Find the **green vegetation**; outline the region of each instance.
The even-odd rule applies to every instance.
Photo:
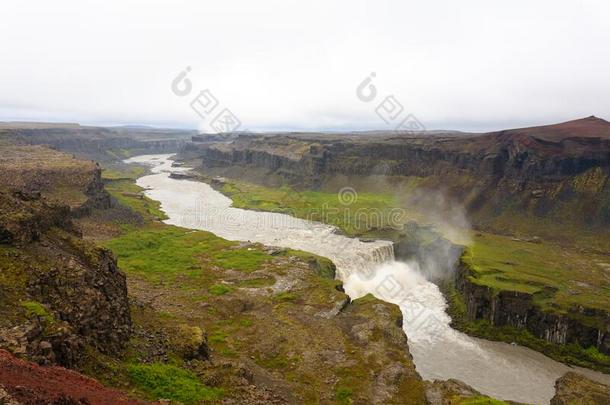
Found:
[[[345,387],[338,387],[336,391],[336,395],[335,396],[338,403],[343,405],[344,404],[350,404],[352,403],[351,398],[353,394],[353,390],[349,388]]]
[[[225,268],[248,272],[256,271],[265,262],[269,260],[269,255],[261,250],[250,248],[240,249],[231,249],[214,252],[212,252],[212,264],[218,266]]]
[[[559,311],[565,314],[570,307],[577,306],[607,310],[610,306],[610,284],[608,284],[606,272],[610,266],[610,260],[604,255],[568,249],[550,242],[538,243],[515,240],[508,237],[488,234],[477,234],[463,256],[463,260],[473,272],[472,282],[499,290],[516,291],[533,294],[534,302],[546,311]]]
[[[240,248],[238,242],[231,242],[217,237],[211,233],[202,231],[193,231],[173,226],[151,224],[144,228],[129,232],[107,242],[106,246],[112,250],[118,258],[120,267],[129,273],[133,273],[141,275],[152,281],[157,281],[179,277],[197,278],[206,274],[202,269],[203,265],[248,272],[258,269],[262,265],[270,259],[269,255],[258,249]]]
[[[110,180],[106,182],[105,189],[122,205],[129,208],[133,211],[140,214],[146,220],[159,220],[168,219],[164,212],[160,210],[160,203],[150,199],[143,194],[143,189],[135,184],[129,179],[119,179],[115,180]]]
[[[40,303],[36,301],[24,301],[26,302],[21,302],[21,306],[26,310],[29,316],[37,316],[45,319],[49,324],[53,324],[55,320],[52,314]]]
[[[292,301],[296,301],[297,297],[294,293],[288,292],[282,292],[274,296],[274,300],[281,302]]]
[[[219,399],[224,392],[220,389],[207,387],[190,371],[171,365],[157,363],[148,365],[129,365],[128,370],[129,376],[134,385],[146,394],[152,399],[168,399],[186,404],[194,404],[203,401],[211,401]]]
[[[260,278],[248,279],[240,282],[239,285],[240,287],[251,288],[259,288],[271,286],[276,283],[276,279],[272,277],[262,277]]]
[[[342,197],[337,194],[317,191],[297,191],[287,186],[276,188],[270,188],[243,182],[232,181],[231,183],[226,183],[218,190],[233,199],[233,206],[254,210],[284,213],[300,218],[327,223],[336,226],[348,235],[363,235],[371,230],[389,227],[393,216],[393,209],[398,206],[398,202],[394,194],[370,193],[358,193],[356,200],[351,200],[349,194]]]
[[[459,405],[508,405],[508,403],[502,400],[498,400],[483,396],[470,397],[472,398],[461,399],[456,403]]]
[[[106,181],[121,180],[135,180],[140,177],[146,172],[146,168],[141,166],[130,165],[126,167],[104,168],[102,172],[102,179]]]
[[[208,292],[211,294],[219,296],[219,295],[223,295],[231,291],[231,288],[221,284],[216,284],[214,285],[213,285],[208,288]]]
[[[334,279],[335,277],[336,268],[334,264],[330,259],[307,252],[291,249],[285,249],[280,252],[279,255],[286,256],[298,257],[303,259],[309,262],[318,275],[324,278]]]

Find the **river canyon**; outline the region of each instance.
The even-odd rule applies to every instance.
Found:
[[[184,179],[171,178],[170,173],[184,173],[190,169],[172,166],[171,155],[144,155],[133,157],[125,162],[150,165],[152,174],[139,178],[136,183],[145,189],[148,197],[161,202],[161,207],[168,217],[166,223],[192,229],[205,230],[230,240],[258,242],[266,245],[304,250],[331,259],[337,267],[337,277],[343,282],[346,293],[353,299],[372,293],[379,298],[399,305],[404,317],[403,328],[409,339],[409,346],[419,373],[427,380],[457,378],[485,394],[499,398],[537,404],[547,404],[554,395],[554,381],[568,371],[576,371],[605,384],[610,383],[610,376],[585,369],[568,367],[534,351],[519,346],[473,338],[451,328],[444,297],[436,285],[426,279],[424,269],[419,269],[416,264],[395,261],[391,241],[362,241],[340,235],[334,227],[281,214],[246,210],[232,207],[232,201],[205,183]]]

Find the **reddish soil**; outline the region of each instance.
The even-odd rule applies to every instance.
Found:
[[[11,396],[14,401],[25,404],[59,404],[63,405],[82,404],[143,404],[144,402],[129,398],[125,393],[107,388],[95,380],[73,371],[61,367],[53,366],[48,367],[39,365],[16,358],[7,351],[0,350],[0,386]]]

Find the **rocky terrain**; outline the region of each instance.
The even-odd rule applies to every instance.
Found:
[[[551,405],[594,405],[607,403],[610,395],[610,387],[594,382],[575,373],[568,373],[556,381],[556,394],[551,401]]]
[[[0,208],[1,262],[3,266],[2,289],[2,327],[0,337],[4,347],[45,364],[75,365],[83,346],[89,345],[106,352],[111,352],[122,346],[130,331],[130,319],[127,300],[125,277],[117,268],[116,261],[109,251],[84,242],[71,218],[93,207],[107,208],[111,197],[101,189],[100,169],[93,163],[77,161],[66,155],[38,147],[6,147],[2,152],[7,152],[0,161]],[[63,189],[58,194],[57,184]]]
[[[0,265],[0,349],[0,383],[3,403],[136,403],[132,396],[153,400],[165,398],[184,403],[214,402],[239,403],[351,402],[400,403],[407,397],[410,403],[425,403],[424,386],[410,358],[398,308],[370,297],[351,303],[335,280],[332,262],[303,253],[283,251],[257,246],[239,246],[203,232],[195,234],[155,222],[154,213],[144,206],[150,203],[137,194],[111,187],[127,205],[122,206],[105,191],[99,166],[41,146],[3,144],[0,188]],[[119,389],[132,391],[129,395],[104,388],[100,383],[54,365],[68,367],[90,375]],[[128,277],[119,269],[111,251],[94,245],[92,238],[116,251]],[[142,268],[137,266],[146,257],[152,265]],[[125,221],[124,209],[130,210],[133,221]],[[178,241],[188,252],[170,248]],[[116,181],[126,186],[123,176]]]

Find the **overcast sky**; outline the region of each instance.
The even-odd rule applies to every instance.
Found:
[[[1,0],[0,120],[73,121],[92,124],[142,124],[205,128],[214,117],[199,117],[189,104],[205,88],[219,101],[214,114],[227,107],[242,123],[241,129],[261,130],[284,129],[389,129],[374,109],[390,95],[403,106],[403,114],[412,114],[429,129],[487,130],[561,121],[592,115],[610,119],[610,4],[607,0],[465,1],[252,0],[174,1]],[[189,65],[190,94],[180,97],[172,92],[171,81]],[[357,97],[357,86],[374,71],[375,99],[366,102]]]

